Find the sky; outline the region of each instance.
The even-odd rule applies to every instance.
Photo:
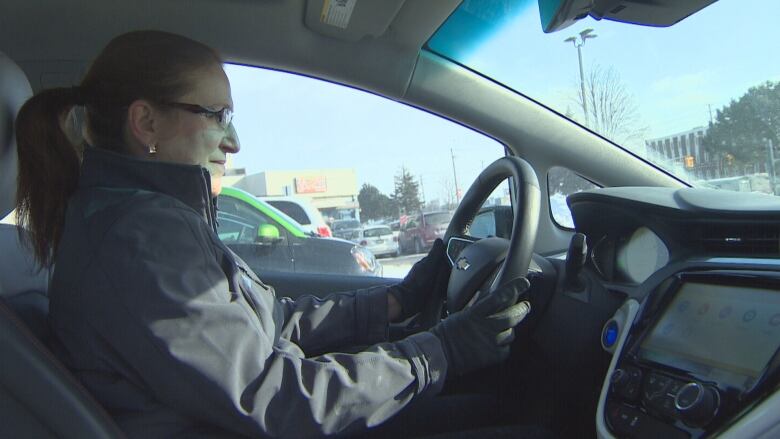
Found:
[[[769,0],[721,0],[670,28],[644,27],[587,18],[557,33],[542,33],[535,0],[522,0],[521,13],[462,59],[467,65],[561,113],[581,111],[571,97],[579,91],[577,49],[562,40],[590,27],[598,37],[587,41],[582,50],[585,70],[598,65],[615,70],[636,103],[640,119],[636,124],[646,129],[645,138],[659,137],[706,125],[715,111],[746,92],[748,88],[769,80],[780,81],[780,27],[776,23],[780,13],[780,2]],[[235,124],[241,138],[242,150],[234,159],[233,166],[246,168],[249,173],[278,169],[357,168],[358,183],[370,182],[386,193],[392,193],[393,179],[402,165],[422,180],[426,199],[441,198],[445,186],[452,185],[453,161],[460,187],[468,186],[483,167],[503,154],[502,146],[493,140],[435,116],[368,93],[305,77],[255,68],[229,65],[226,69],[231,83],[236,112]],[[626,147],[637,149],[643,144],[642,140]]]

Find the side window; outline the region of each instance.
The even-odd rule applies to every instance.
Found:
[[[246,66],[226,65],[225,70],[230,80],[235,110],[234,124],[242,147],[240,153],[230,157],[224,185],[236,187],[263,199],[274,197],[303,197],[321,213],[336,239],[307,236],[295,242],[296,264],[300,265],[305,254],[316,265],[307,271],[334,274],[355,274],[354,261],[357,255],[361,266],[372,266],[373,254],[367,249],[351,247],[343,240],[356,240],[360,235],[359,229],[368,225],[387,225],[396,231],[388,241],[399,246],[380,250],[386,256],[375,261],[382,269],[363,270],[363,274],[403,277],[415,262],[426,254],[436,239],[444,235],[452,213],[472,183],[483,169],[505,154],[504,146],[495,140],[449,120],[374,94],[304,76]],[[508,203],[508,186],[503,184],[486,204]],[[422,214],[433,214],[437,221],[429,224],[420,220]],[[294,212],[288,210],[289,217],[298,218]],[[264,267],[251,267],[261,273]]]
[[[292,202],[279,200],[269,200],[268,203],[280,210],[289,216],[302,225],[307,225],[312,224],[302,207]]]
[[[256,242],[261,225],[272,225],[279,233],[279,237],[285,237],[287,233],[283,230],[283,226],[247,203],[228,196],[219,196],[218,225],[218,235],[223,242],[228,243],[252,243]]]
[[[254,234],[254,230],[257,230],[257,226],[244,221],[239,217],[227,213],[219,212],[218,215],[218,235],[221,240],[226,243],[242,243],[247,241]]]
[[[552,167],[548,172],[548,191],[551,215],[555,223],[562,228],[574,229],[574,222],[566,200],[568,195],[590,189],[594,189],[600,187],[570,170],[562,167]]]

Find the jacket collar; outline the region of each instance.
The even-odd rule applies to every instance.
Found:
[[[215,203],[211,196],[210,175],[206,169],[197,165],[186,165],[138,158],[93,147],[85,147],[79,182],[79,188],[105,187],[103,188],[137,189],[161,193],[176,198],[199,213],[210,226],[215,227]]]

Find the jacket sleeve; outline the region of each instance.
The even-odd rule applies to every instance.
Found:
[[[226,430],[257,437],[307,437],[353,432],[382,423],[418,396],[439,392],[446,374],[446,362],[439,339],[428,333],[421,333],[398,342],[378,344],[356,354],[333,353],[307,359],[297,346],[283,338],[275,339],[272,312],[261,302],[255,311],[239,295],[229,292],[228,283],[211,247],[213,235],[195,214],[181,209],[144,209],[133,212],[121,219],[103,239],[97,252],[98,273],[111,289],[93,300],[98,312],[87,313],[91,323],[110,345],[119,362],[130,365],[134,379],[140,380],[159,401],[194,419],[220,426]]]
[[[300,296],[294,300],[285,297],[279,300],[284,312],[284,323],[281,335],[300,346],[308,356],[330,350],[352,346],[368,345],[388,340],[387,285],[348,292],[334,293],[322,298],[309,295]]]

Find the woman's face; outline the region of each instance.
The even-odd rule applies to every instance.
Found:
[[[238,142],[228,135],[229,127],[223,127],[214,115],[193,112],[178,106],[166,106],[159,115],[155,159],[185,164],[199,165],[204,167],[210,172],[212,179],[212,192],[217,195],[221,186],[221,179],[224,175],[227,154],[237,153],[239,149]],[[186,104],[216,111],[228,108],[232,110],[233,104],[229,81],[220,65],[198,71],[194,76],[192,90],[178,99],[176,104]]]

